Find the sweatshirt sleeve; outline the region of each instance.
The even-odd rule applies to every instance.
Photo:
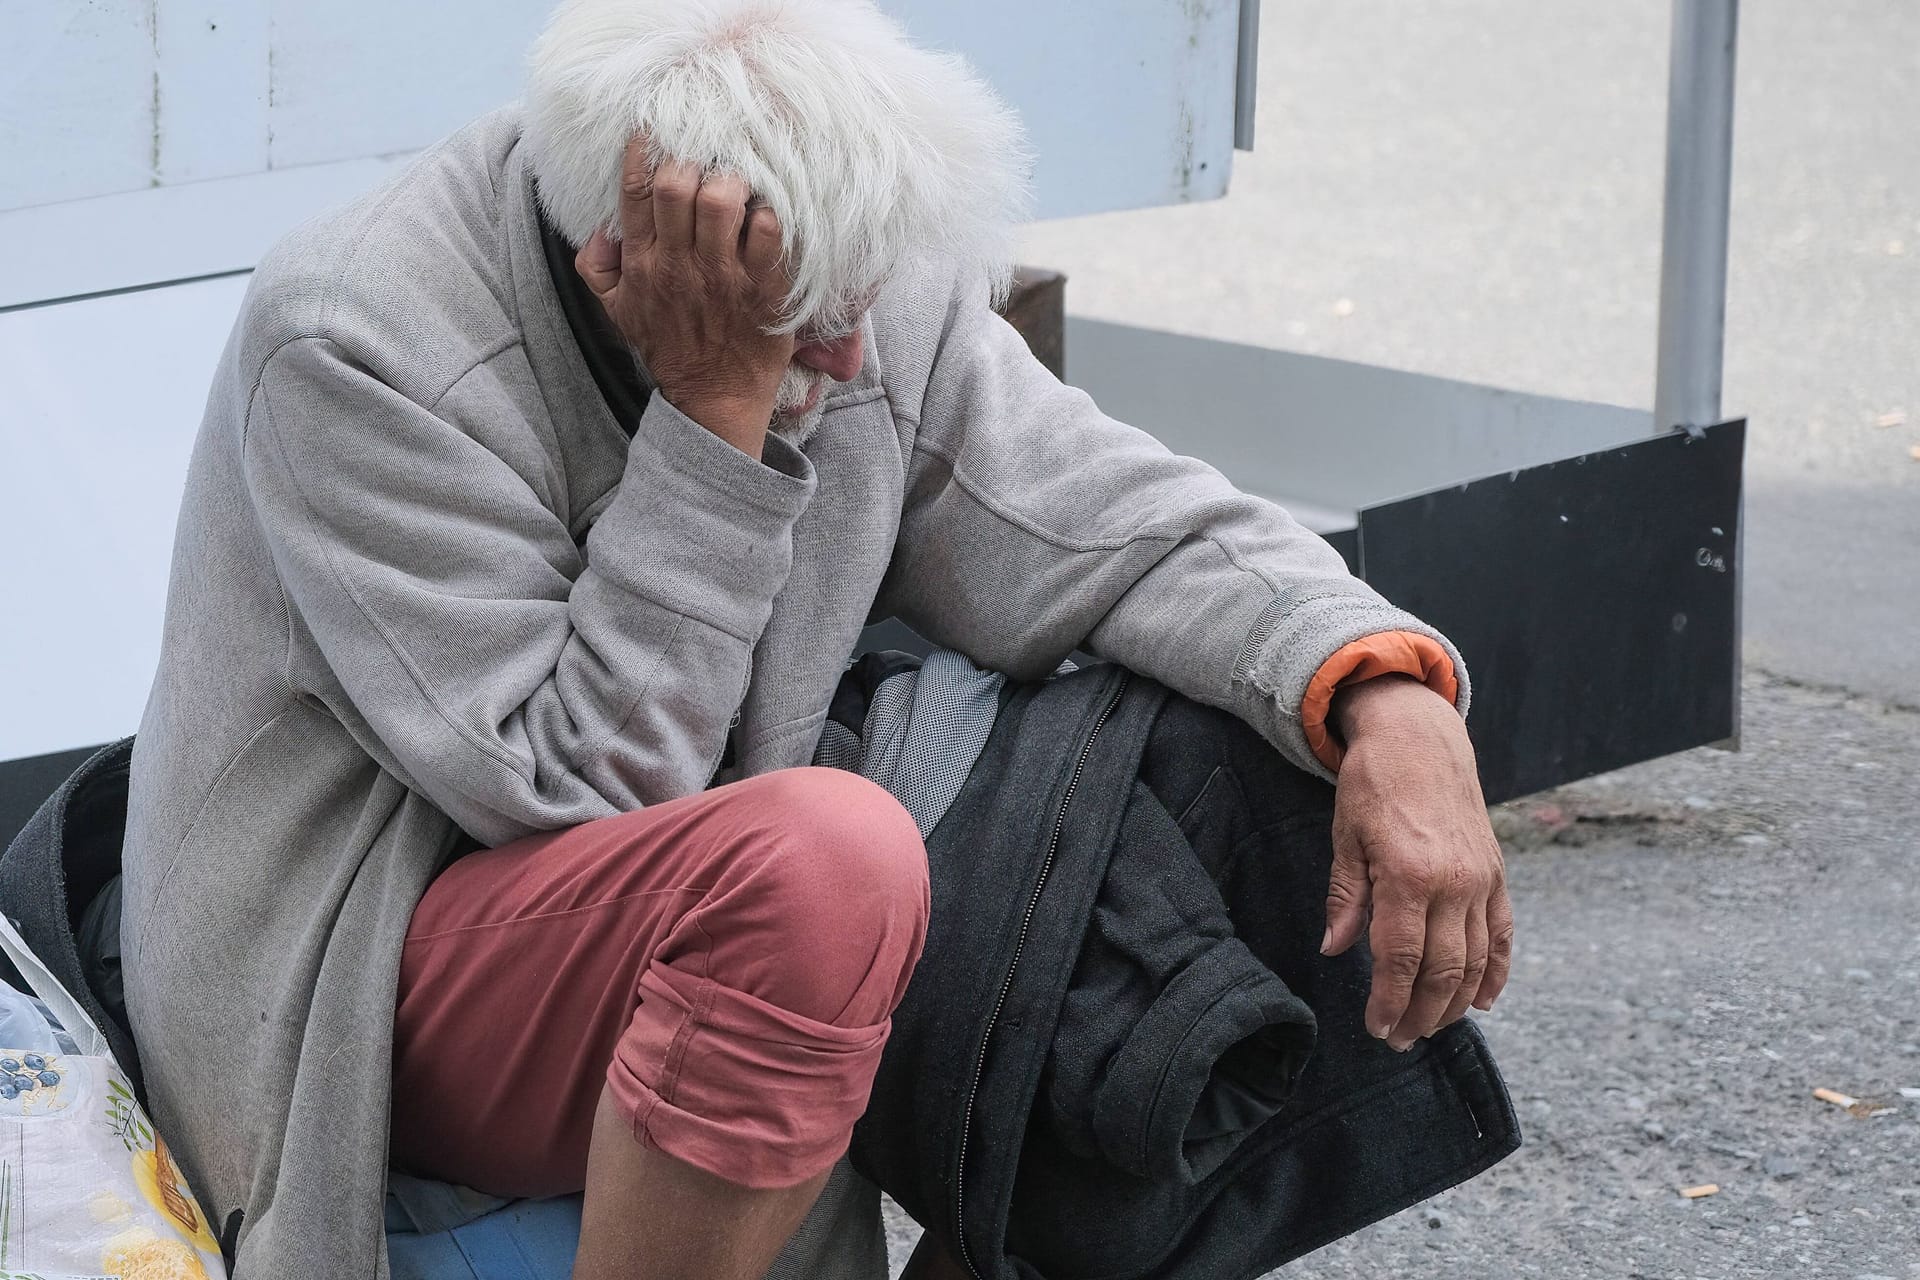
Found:
[[[749,678],[751,653],[791,565],[791,530],[813,493],[816,477],[803,454],[770,437],[765,463],[739,452],[655,396],[640,421],[619,487],[582,548],[519,472],[461,428],[394,390],[330,340],[303,337],[280,348],[265,365],[250,407],[244,452],[247,487],[289,610],[289,678],[298,694],[323,701],[373,757],[489,846],[699,791],[708,781]]]
[[[1196,700],[1240,714],[1297,766],[1329,779],[1333,773],[1308,742],[1301,713],[1312,679],[1335,653],[1362,637],[1400,631],[1432,640],[1455,673],[1455,705],[1464,715],[1470,697],[1465,667],[1450,641],[1355,578],[1333,548],[1270,501],[1238,491],[1217,470],[1196,459],[1173,454],[1151,436],[1104,415],[1086,394],[1055,379],[978,293],[960,289],[948,302],[944,319],[922,318],[940,333],[927,366],[900,536],[877,613],[893,612],[930,639],[1020,678],[1041,679],[1076,646],[1141,672]],[[1206,413],[1204,388],[1194,389],[1194,412]]]

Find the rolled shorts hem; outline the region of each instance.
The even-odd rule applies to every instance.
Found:
[[[848,1149],[853,1125],[864,1112],[892,1020],[851,1029],[818,1022],[665,965],[653,965],[640,978],[641,1003],[607,1066],[607,1080],[616,1106],[637,1140],[729,1181],[759,1189],[794,1186],[831,1167]]]

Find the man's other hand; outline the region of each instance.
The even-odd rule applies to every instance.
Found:
[[[771,209],[753,206],[745,181],[672,159],[651,164],[645,139],[635,135],[623,158],[619,243],[598,230],[576,256],[576,268],[669,403],[702,426],[758,459],[761,455],[779,384],[796,348],[793,336],[765,332],[777,322],[791,283],[783,262],[781,227]]]
[[[1329,719],[1347,744],[1337,783],[1333,826],[1334,858],[1327,907],[1326,954],[1342,954],[1367,932],[1374,966],[1365,1025],[1398,1051],[1460,1018],[1469,1006],[1489,1010],[1507,982],[1514,928],[1500,846],[1491,829],[1465,725],[1450,703],[1408,676],[1383,676],[1342,688],[1334,697]]]

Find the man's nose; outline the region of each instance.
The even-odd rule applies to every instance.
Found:
[[[863,354],[863,336],[859,328],[849,334],[830,340],[805,342],[797,344],[792,357],[796,362],[823,373],[838,382],[849,382],[856,376],[862,364]]]

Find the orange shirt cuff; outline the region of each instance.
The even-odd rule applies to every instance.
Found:
[[[1452,703],[1458,700],[1458,682],[1452,661],[1443,646],[1431,638],[1415,633],[1396,631],[1365,636],[1346,645],[1329,657],[1310,680],[1301,704],[1301,721],[1306,740],[1315,757],[1331,771],[1339,771],[1345,748],[1327,723],[1333,694],[1346,685],[1389,674],[1412,675]]]

